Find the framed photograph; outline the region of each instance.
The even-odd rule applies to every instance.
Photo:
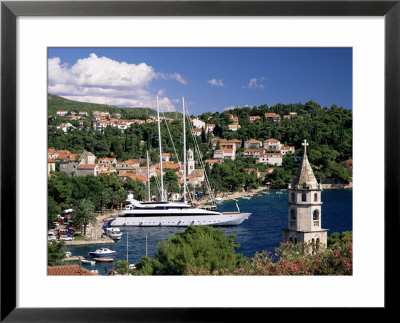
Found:
[[[97,2],[3,1],[1,5],[1,268],[1,320],[6,322],[33,321],[200,321],[234,321],[237,311],[297,308],[394,308],[393,292],[398,278],[394,271],[395,238],[398,234],[399,122],[400,94],[400,1],[263,1],[105,1]],[[241,225],[242,230],[230,229],[233,221],[250,221],[246,208],[250,194],[238,194],[237,212],[223,209],[218,216],[244,216],[228,223],[228,232],[241,235],[240,243],[246,246],[248,236],[256,236],[259,243],[248,249],[239,249],[248,257],[261,250],[273,250],[280,239],[293,243],[310,241],[313,250],[326,242],[328,230],[337,231],[335,225],[321,229],[321,188],[351,182],[353,188],[344,195],[326,193],[336,204],[326,203],[332,222],[352,232],[351,265],[346,272],[308,276],[309,272],[292,275],[284,270],[273,276],[254,274],[203,272],[198,267],[189,267],[195,274],[181,275],[172,271],[159,275],[110,275],[106,260],[114,261],[112,250],[79,246],[79,241],[109,243],[114,241],[121,263],[129,258],[143,268],[138,255],[147,255],[148,233],[128,227],[153,226],[155,222],[137,222],[129,212],[148,203],[165,203],[162,174],[177,177],[178,189],[169,185],[169,199],[177,202],[188,199],[214,222],[211,210],[202,205],[217,185],[223,200],[229,177],[207,189],[207,176],[218,163],[230,164],[236,153],[242,161],[251,156],[257,169],[246,168],[246,183],[261,176],[268,187],[283,185],[277,176],[268,176],[285,159],[299,169],[288,189],[275,194],[276,202],[284,196],[285,221],[268,223],[275,230],[261,229],[263,224]],[[156,128],[160,105],[165,123],[157,132],[170,135],[182,135],[181,112],[190,114],[186,131],[210,147],[202,149],[194,139],[173,157],[175,147],[163,155],[156,138],[151,145],[128,130],[132,123]],[[124,195],[105,200],[94,197],[95,183],[74,199],[63,199],[70,179],[51,181],[59,166],[72,178],[93,176],[113,177]],[[47,240],[65,240],[73,255],[78,255],[80,276],[83,270],[92,277],[80,277],[49,272],[56,269],[48,266],[48,242],[41,238],[50,233]],[[343,156],[329,171],[342,174],[343,182],[324,182],[318,176],[327,172],[322,166],[312,170],[307,158],[307,152],[312,163],[338,151],[317,149],[316,145],[328,146],[324,134],[332,123],[334,117],[338,124],[336,144]],[[300,140],[297,136],[309,133],[306,123],[297,122],[293,141],[272,139],[293,119],[306,119],[310,116],[326,121],[311,131],[319,140]],[[101,224],[122,227],[121,231],[109,228],[99,235],[97,223],[70,214],[74,208],[83,210],[88,204],[101,214]],[[91,143],[107,131],[115,131],[122,141],[109,144],[125,148],[102,154],[102,141]],[[86,127],[91,136],[62,145],[63,134]],[[202,174],[194,158],[210,149],[206,170]],[[178,215],[165,220],[159,227],[183,224],[185,219]],[[154,108],[141,115],[129,111],[111,109],[126,107]],[[121,210],[125,216],[111,218],[103,215],[104,208]],[[165,236],[149,240],[151,254]],[[242,135],[241,124],[253,129],[253,134]],[[78,108],[79,102],[93,105],[88,112]],[[50,221],[50,213],[63,215]],[[153,150],[146,159],[146,145]],[[309,220],[312,229],[301,227]],[[188,223],[202,227],[192,218]],[[185,165],[180,169],[179,153]],[[79,206],[78,199],[90,202]],[[58,193],[48,194],[48,186]],[[155,174],[152,188],[150,172]],[[167,238],[176,231],[168,229]]]

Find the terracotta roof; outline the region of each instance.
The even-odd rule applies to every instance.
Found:
[[[276,118],[280,117],[280,115],[275,113],[265,113],[265,117],[268,118],[276,117]]]
[[[241,143],[241,140],[237,139],[232,139],[227,142],[237,143]]]
[[[48,266],[48,275],[55,276],[92,276],[90,275],[98,276],[98,274],[90,271],[78,265],[66,265],[62,266]]]
[[[260,141],[255,139],[249,139],[251,140],[247,140],[246,143],[260,143]]]
[[[282,149],[280,150],[294,150],[294,146],[284,146],[280,148]]]
[[[80,164],[78,167],[78,169],[92,169],[96,168],[97,165],[95,164]]]
[[[271,139],[267,139],[263,141],[272,142],[278,142],[280,141],[273,138],[269,138]]]
[[[57,160],[48,158],[48,163],[55,163],[56,161]]]
[[[127,173],[119,175],[119,177],[127,177],[133,180],[143,182],[147,182],[147,178],[141,175],[130,173]]]
[[[116,159],[114,158],[99,158],[99,161],[113,161]]]

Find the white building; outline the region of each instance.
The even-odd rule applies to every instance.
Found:
[[[194,128],[205,128],[205,122],[197,118],[191,120]]]
[[[282,164],[282,154],[280,153],[264,153],[259,156],[257,161],[255,162],[258,163],[267,164],[281,166]]]
[[[281,145],[280,141],[273,138],[269,138],[271,139],[264,140],[263,146],[266,151],[274,151],[279,152],[281,147]]]
[[[296,151],[295,150],[294,146],[282,146],[280,152],[283,154],[281,155],[292,154]]]
[[[255,148],[253,149],[261,147],[262,145],[261,141],[255,139],[251,139],[244,142],[244,148]]]

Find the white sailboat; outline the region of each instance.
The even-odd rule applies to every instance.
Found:
[[[242,213],[238,210],[237,212],[222,212],[196,207],[186,203],[186,156],[185,109],[184,98],[182,98],[183,107],[184,151],[184,163],[183,167],[184,187],[184,202],[170,202],[166,200],[166,195],[163,187],[162,162],[162,156],[161,137],[158,98],[157,96],[157,110],[158,122],[161,180],[160,201],[156,202],[141,202],[134,199],[132,194],[128,194],[126,209],[115,219],[111,222],[110,226],[138,226],[142,227],[149,226],[178,226],[201,225],[224,226],[237,225],[241,224],[244,220],[248,219],[251,213]]]

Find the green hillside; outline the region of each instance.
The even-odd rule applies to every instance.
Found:
[[[157,112],[155,110],[148,108],[122,108],[101,104],[87,103],[70,100],[52,94],[48,94],[48,115],[55,116],[57,110],[64,110],[77,112],[84,111],[88,112],[90,114],[94,111],[106,111],[112,113],[120,113],[123,119],[146,119],[151,116],[156,116]],[[167,117],[175,119],[176,118],[181,118],[181,113],[177,112],[166,112],[163,114]]]

